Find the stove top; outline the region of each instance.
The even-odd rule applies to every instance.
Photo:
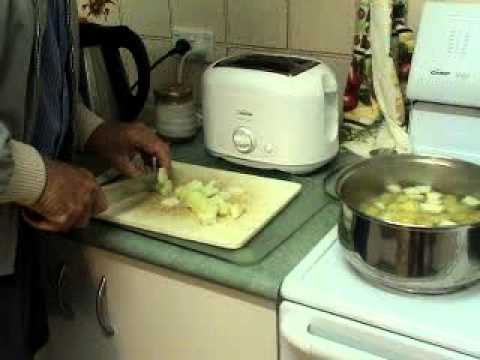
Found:
[[[396,333],[459,352],[480,358],[480,284],[455,293],[444,295],[420,295],[404,293],[384,288],[379,288],[363,279],[344,259],[337,237],[337,227],[331,230],[291,273],[287,277],[282,285],[281,294],[283,299]]]

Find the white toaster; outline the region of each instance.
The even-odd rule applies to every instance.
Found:
[[[337,154],[339,147],[338,135],[339,121],[339,108],[337,83],[334,72],[322,62],[311,58],[283,55],[273,55],[255,53],[224,58],[210,65],[203,75],[202,87],[203,123],[206,148],[211,154],[239,164],[260,168],[275,169],[297,174],[310,172],[324,165]]]

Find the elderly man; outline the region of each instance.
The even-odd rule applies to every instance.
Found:
[[[0,0],[0,240],[0,359],[17,360],[32,359],[35,353],[45,342],[48,336],[41,278],[43,263],[41,237],[47,232],[62,232],[86,226],[91,216],[105,209],[107,205],[101,189],[90,172],[67,163],[72,153],[74,144],[80,148],[95,152],[127,175],[134,176],[141,173],[132,160],[136,153],[158,157],[164,167],[170,168],[169,147],[143,125],[108,125],[92,113],[79,101],[77,89],[78,47],[78,27],[74,0]]]

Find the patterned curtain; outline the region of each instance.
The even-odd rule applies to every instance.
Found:
[[[341,133],[342,144],[344,148],[366,157],[370,156],[372,152],[384,150],[398,152],[409,152],[409,147],[406,131],[405,89],[408,77],[414,45],[413,32],[406,26],[407,10],[407,0],[359,0],[355,30],[353,55],[344,96],[344,121]]]

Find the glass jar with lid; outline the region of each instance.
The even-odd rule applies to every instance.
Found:
[[[198,129],[198,124],[195,113],[196,112],[192,89],[182,84],[176,84],[164,88],[158,91],[154,91],[156,108],[156,114],[155,127],[159,135],[173,141],[178,140],[187,140],[193,137],[196,133]]]

